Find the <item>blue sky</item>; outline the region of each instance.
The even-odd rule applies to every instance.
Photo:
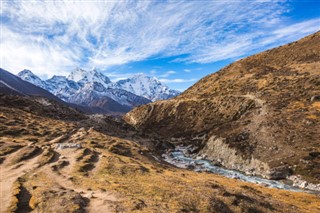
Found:
[[[82,1],[5,1],[1,0],[1,67],[15,73],[23,69],[29,69],[42,78],[48,78],[54,75],[66,75],[76,67],[88,69],[95,67],[113,80],[123,79],[135,73],[143,73],[154,76],[174,89],[184,90],[201,78],[220,69],[226,65],[246,56],[293,41],[320,30],[320,5],[319,0],[310,1],[262,0],[258,1],[246,0],[220,1]]]

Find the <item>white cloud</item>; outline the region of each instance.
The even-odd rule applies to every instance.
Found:
[[[182,78],[172,79],[160,78],[159,81],[163,83],[179,83],[194,82],[198,80],[199,79],[194,78],[190,79],[180,79]]]
[[[161,57],[185,55],[175,61],[206,63],[227,59],[237,58],[254,52],[258,49],[271,47],[294,40],[319,30],[319,18],[299,23],[289,23],[290,19],[282,18],[284,13],[288,12],[288,4],[282,0],[264,1],[254,1],[242,0],[229,2],[225,1],[209,1],[204,4],[197,1],[170,1],[166,2],[148,1],[60,1],[8,1],[2,2],[1,13],[2,20],[1,53],[1,67],[16,72],[24,68],[28,68],[41,75],[63,74],[74,66],[96,67],[103,70],[113,65],[119,65],[135,61],[140,61],[154,56]]]
[[[191,72],[193,70],[188,69],[184,69],[184,72]]]
[[[151,76],[152,74],[152,76],[156,75],[157,71],[157,70],[154,69],[149,72]]]
[[[131,73],[126,73],[110,72],[103,72],[105,75],[109,77],[111,81],[116,82],[120,80],[122,80],[130,78],[135,74]],[[142,73],[136,73],[139,74],[144,74]]]
[[[169,71],[168,71],[161,75],[159,75],[159,77],[164,78],[166,78],[174,74],[176,74],[176,72],[172,70],[171,70]]]

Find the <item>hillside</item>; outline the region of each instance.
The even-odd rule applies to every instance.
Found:
[[[41,100],[18,96],[1,96],[0,109],[0,156],[1,212],[102,212],[158,212],[286,212],[290,211],[299,212],[313,212],[319,208],[319,197],[315,195],[268,188],[208,173],[197,173],[193,171],[179,169],[162,161],[154,145],[159,140],[149,135],[143,136],[127,125],[107,116],[95,115],[79,115],[68,112],[62,107],[57,106],[53,108]]]
[[[45,97],[51,100],[54,100],[58,102],[63,103],[63,101],[58,98],[51,93],[46,90],[26,81],[22,80],[18,77],[5,70],[1,68],[0,69],[0,93],[5,94],[12,94],[26,96],[34,96]]]
[[[177,144],[192,145],[198,147],[193,153],[197,156],[202,156],[215,162],[217,161],[226,167],[243,171],[249,174],[257,174],[272,179],[281,179],[291,175],[300,175],[310,183],[320,183],[320,140],[318,136],[320,131],[320,31],[300,40],[238,61],[202,79],[182,94],[170,100],[160,101],[135,108],[123,118],[140,131],[149,132],[155,132]]]

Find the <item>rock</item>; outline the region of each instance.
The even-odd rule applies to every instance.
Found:
[[[196,160],[202,160],[203,159],[202,156],[198,156],[197,155]]]
[[[86,196],[88,197],[86,198],[92,199],[93,198],[97,198],[95,197],[93,192],[92,192]]]
[[[221,167],[222,166],[221,162],[215,161],[211,163],[215,166]]]
[[[320,157],[320,152],[310,152],[309,155],[310,156],[314,159],[315,158]]]
[[[192,170],[196,169],[195,168],[195,166],[191,164],[187,166],[187,169]]]
[[[135,203],[135,205],[133,209],[132,208],[133,212],[135,210],[141,210],[146,207],[147,207],[146,202],[145,204],[144,200],[138,199]]]
[[[277,180],[280,179],[284,179],[289,176],[292,172],[292,171],[288,166],[284,165],[282,166],[276,167],[271,169],[267,175],[268,178],[271,179]]]
[[[297,186],[301,188],[306,188],[307,184],[308,185],[307,181],[303,181]]]
[[[311,102],[320,101],[320,95],[316,95],[314,96],[311,97]]]
[[[269,185],[265,183],[260,183],[259,185],[266,187],[270,186]]]
[[[298,175],[298,176],[293,175],[288,177],[289,180],[293,181],[293,186],[305,189],[316,191],[320,191],[320,184],[316,184],[310,183],[300,178],[302,177]]]
[[[255,169],[252,168],[250,169],[245,170],[245,174],[248,175],[255,176],[256,174],[256,173]]]

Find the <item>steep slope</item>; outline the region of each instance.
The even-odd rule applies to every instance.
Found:
[[[157,154],[154,145],[156,141],[141,136],[135,130],[124,124],[101,115],[83,116],[67,113],[65,117],[59,117],[65,113],[63,107],[56,106],[52,109],[50,105],[32,101],[39,101],[19,96],[0,96],[0,189],[1,205],[0,212],[137,212],[226,212],[284,212],[304,212],[309,213],[319,211],[320,198],[315,195],[272,189],[216,175],[179,169],[163,162]],[[47,109],[52,113],[46,114]]]
[[[175,90],[170,89],[165,85],[164,85],[158,80],[156,78],[147,76],[143,74],[137,74],[130,78],[116,82],[117,87],[135,94],[146,98],[152,101],[169,99],[176,96],[180,94],[180,92]]]
[[[118,116],[129,109],[121,110],[121,105],[115,110],[109,110],[107,103],[103,107],[87,106],[82,106],[75,103],[69,103],[65,102],[58,97],[49,92],[44,88],[48,88],[50,85],[43,81],[41,82],[37,80],[40,79],[31,72],[32,71],[25,70],[21,72],[26,79],[33,79],[34,83],[36,83],[40,86],[37,86],[21,79],[21,78],[14,75],[0,68],[0,94],[5,95],[28,96],[26,99],[37,99],[41,102],[48,104],[53,107],[56,107],[52,101],[62,104],[66,108],[73,108],[81,111],[87,113],[106,113]],[[43,88],[38,87],[42,86]]]
[[[62,101],[58,98],[49,92],[33,84],[23,80],[20,78],[16,76],[1,68],[0,69],[0,93],[8,94],[6,93],[10,91],[11,91],[10,94],[16,94],[34,96],[38,96],[45,97],[51,100],[54,100],[61,103]]]
[[[211,160],[217,161],[226,167],[240,170],[250,174],[260,174],[272,179],[284,178],[291,174],[298,175],[311,182],[320,183],[320,141],[318,135],[320,131],[320,34],[319,32],[295,42],[240,60],[202,79],[182,94],[175,98],[167,101],[160,101],[139,107],[126,114],[125,120],[129,123],[142,131],[155,132],[170,139],[174,142],[198,147],[194,152]]]

